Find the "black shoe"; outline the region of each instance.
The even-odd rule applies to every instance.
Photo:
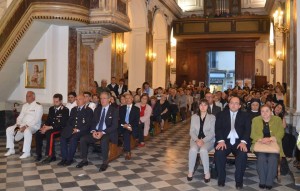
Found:
[[[36,157],[35,162],[40,162],[42,158],[42,156],[40,155]]]
[[[225,183],[223,182],[218,182],[218,186],[220,187],[224,187],[225,185]]]
[[[191,177],[187,176],[187,181],[192,181],[193,179],[193,177]]]
[[[237,190],[242,189],[243,189],[243,183],[236,183],[236,188]]]
[[[99,170],[100,171],[107,171],[105,170],[109,167],[108,166],[107,164],[102,164]]]
[[[207,183],[211,182],[210,181],[210,177],[209,179],[205,179],[204,177],[204,182]]]
[[[268,190],[271,190],[272,188],[272,186],[267,186],[266,184],[265,188]]]
[[[87,166],[88,165],[88,161],[82,161],[76,165],[76,168],[82,168],[83,166]]]
[[[64,166],[64,165],[67,160],[63,160],[65,159],[62,160],[56,165],[60,166]]]
[[[64,164],[64,166],[69,166],[75,161],[71,160],[67,160]]]
[[[42,163],[44,164],[48,164],[54,161],[56,161],[56,157],[53,157],[49,156],[43,160]]]
[[[264,189],[266,188],[266,185],[263,184],[259,184],[259,188]]]

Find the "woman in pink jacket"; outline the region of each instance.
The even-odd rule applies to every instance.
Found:
[[[140,107],[140,117],[138,137],[139,137],[139,147],[144,147],[145,145],[144,140],[144,136],[147,136],[149,132],[150,126],[150,118],[152,111],[152,109],[150,105],[148,105],[149,97],[147,94],[143,94],[141,97],[141,102],[135,104],[139,109]]]

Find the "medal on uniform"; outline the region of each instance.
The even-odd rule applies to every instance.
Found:
[[[85,119],[83,117],[82,123],[85,123]]]

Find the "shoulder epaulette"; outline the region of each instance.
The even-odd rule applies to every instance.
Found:
[[[36,104],[41,105],[39,102],[36,102]]]

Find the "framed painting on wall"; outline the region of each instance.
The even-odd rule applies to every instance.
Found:
[[[27,60],[26,64],[25,79],[25,88],[34,88],[43,89],[45,88],[46,76],[46,59],[30,59],[32,60]]]

